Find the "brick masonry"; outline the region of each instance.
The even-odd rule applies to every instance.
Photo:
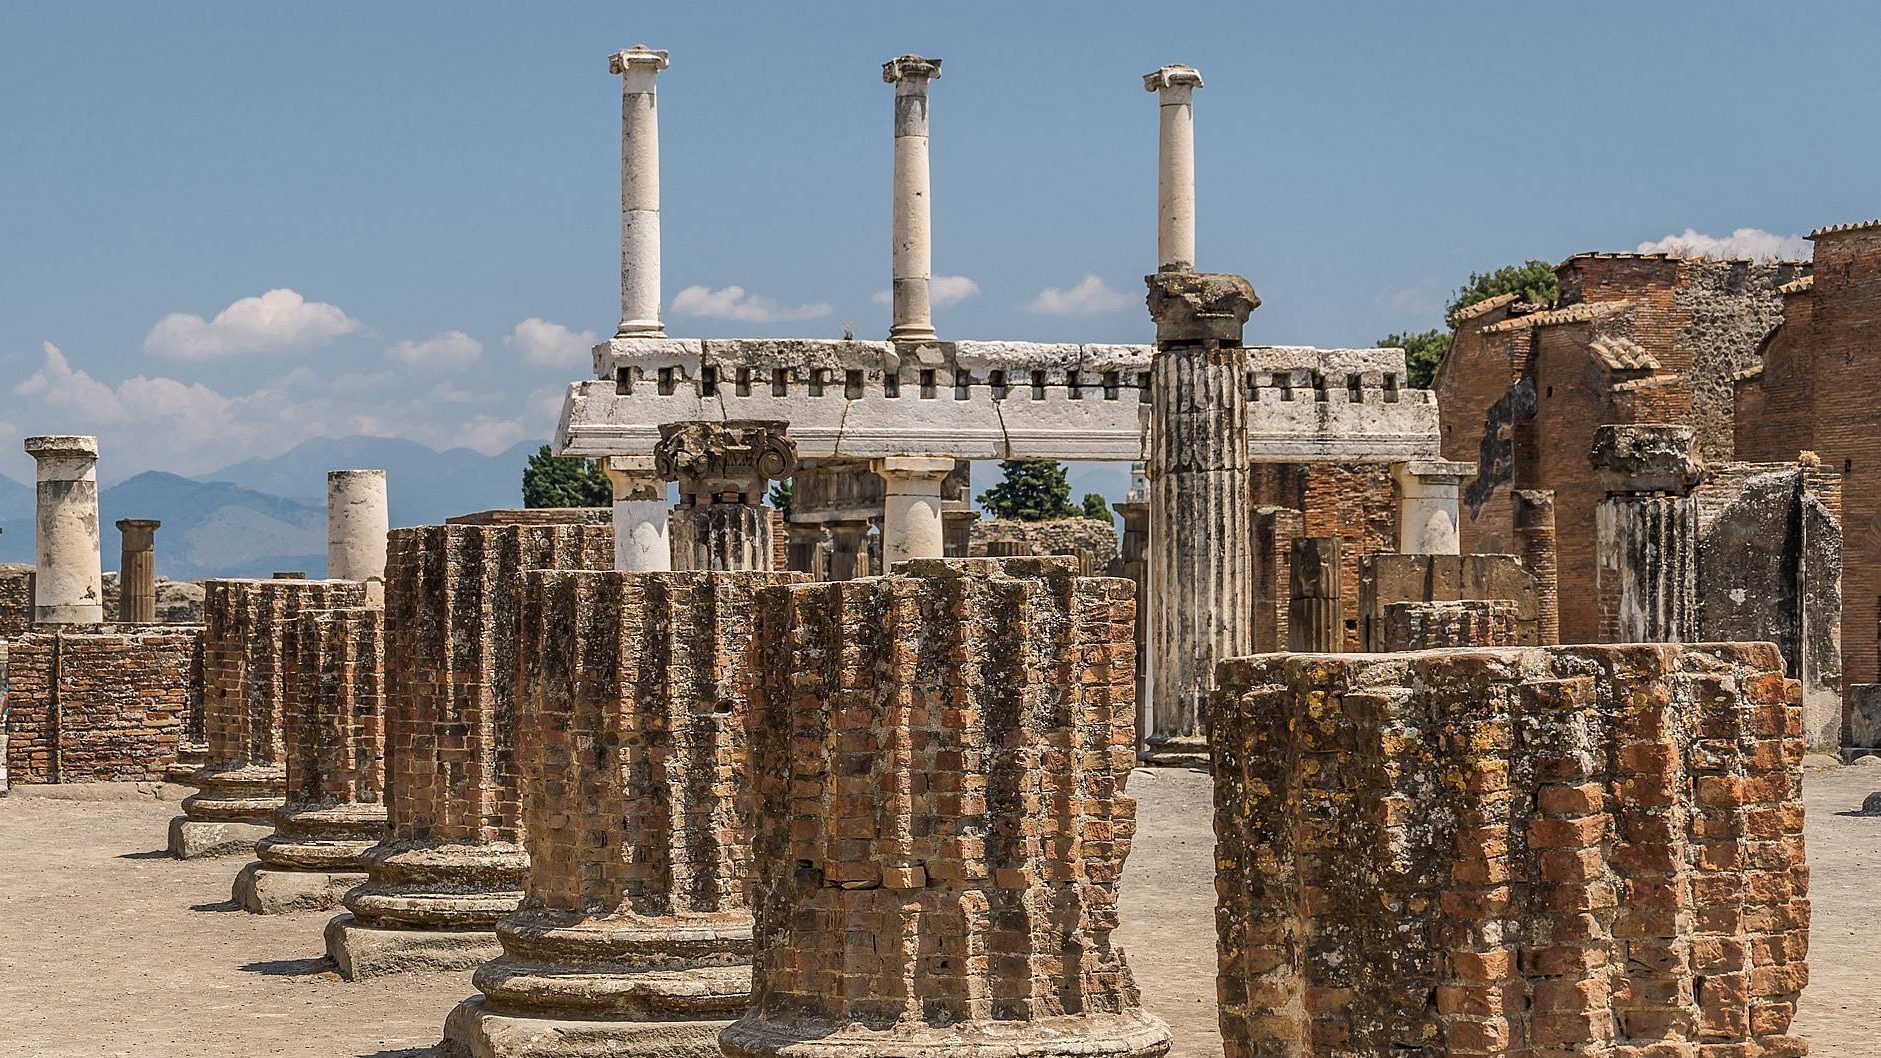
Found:
[[[31,628],[33,621],[33,588],[35,567],[29,564],[0,564],[0,639],[11,639],[24,634]]]
[[[1386,605],[1384,613],[1384,646],[1386,651],[1397,652],[1444,648],[1516,646],[1515,607],[1510,600],[1463,600],[1459,601],[1397,602]]]
[[[970,523],[967,557],[988,557],[995,554],[996,545],[1008,545],[1007,555],[1071,555],[1079,558],[1081,571],[1089,575],[1101,575],[1119,552],[1118,532],[1113,521],[1075,517],[1041,522],[1028,522],[1011,519],[977,519]]]
[[[7,771],[13,784],[124,781],[159,781],[176,761],[177,749],[200,705],[202,629],[181,627],[149,631],[113,631],[107,626],[92,626],[96,631],[30,632],[11,638],[0,674],[4,674]]]
[[[1788,1031],[1806,977],[1809,915],[1800,771],[1803,743],[1798,689],[1770,644],[1671,644],[1448,651],[1389,656],[1254,657],[1222,664],[1214,734],[1221,1020],[1228,1058],[1406,1053],[1451,1056],[1570,1054],[1630,1058],[1804,1055],[1808,1045]]]
[[[1300,512],[1300,528],[1288,535],[1339,538],[1342,572],[1341,616],[1347,650],[1361,649],[1360,613],[1355,590],[1362,561],[1372,555],[1398,550],[1398,502],[1396,488],[1387,465],[1304,464],[1257,464],[1251,468],[1253,502],[1258,510],[1269,506]],[[1277,539],[1274,552],[1256,551],[1256,566],[1269,569],[1267,576],[1257,571],[1257,581],[1272,586],[1277,614],[1287,613],[1287,541]],[[1283,649],[1288,639],[1283,615],[1273,649]],[[1256,604],[1257,610],[1267,605],[1265,594]]]
[[[1370,557],[1362,564],[1358,589],[1363,651],[1387,651],[1386,610],[1393,603],[1451,602],[1465,600],[1506,600],[1513,604],[1514,645],[1539,645],[1540,581],[1513,556],[1500,554],[1426,555],[1381,554]]]
[[[752,1007],[720,1039],[726,1055],[874,1053],[1161,1054],[1169,1047],[1167,1026],[1143,1011],[1123,953],[1109,939],[1117,923],[1117,887],[1135,828],[1135,802],[1120,791],[1134,759],[1134,590],[1129,581],[1075,577],[1068,558],[998,560],[918,560],[904,576],[765,590],[758,605],[759,681],[753,705],[753,769],[759,800],[753,858],[756,951]]]

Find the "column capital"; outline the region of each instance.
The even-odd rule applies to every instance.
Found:
[[[1188,90],[1205,86],[1198,70],[1186,65],[1172,64],[1163,66],[1157,70],[1143,75],[1143,81],[1146,91],[1157,92],[1174,89]]]
[[[47,457],[97,457],[99,453],[98,439],[94,436],[82,435],[43,435],[24,438],[24,451],[36,459]]]
[[[653,455],[654,468],[662,479],[679,482],[687,495],[737,493],[753,498],[746,502],[756,502],[768,481],[789,477],[796,464],[795,445],[786,434],[787,423],[780,420],[728,420],[721,423],[695,421],[660,425],[661,438]]]
[[[1413,460],[1391,464],[1391,473],[1401,490],[1438,489],[1453,491],[1464,482],[1475,477],[1478,472],[1478,463],[1436,459],[1432,460]]]
[[[873,460],[871,467],[874,472],[885,479],[929,478],[942,479],[954,471],[955,460],[950,457],[895,456]]]
[[[900,85],[903,81],[918,85],[940,76],[942,60],[938,58],[930,58],[912,54],[903,54],[884,63],[882,67],[883,82]]]
[[[123,546],[130,549],[148,549],[153,545],[154,533],[162,525],[159,520],[151,519],[125,518],[115,522],[116,528],[120,531]]]
[[[1169,271],[1146,276],[1148,310],[1156,325],[1158,342],[1188,342],[1212,340],[1240,343],[1247,317],[1262,303],[1246,278],[1232,274]]]
[[[662,49],[651,49],[642,44],[637,44],[629,48],[612,54],[608,57],[610,73],[617,75],[655,75],[669,66],[669,51]]]
[[[1697,452],[1695,430],[1689,426],[1665,424],[1621,424],[1600,426],[1596,430],[1589,456],[1592,466],[1599,474],[1604,488],[1611,493],[1637,493],[1660,492],[1683,495],[1698,483],[1706,467]]]

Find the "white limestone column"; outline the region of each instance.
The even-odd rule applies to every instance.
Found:
[[[653,458],[649,456],[611,456],[605,461],[604,470],[612,486],[615,570],[645,572],[671,571],[672,566],[666,482],[655,471]]]
[[[945,531],[942,495],[943,482],[955,467],[952,458],[911,457],[890,457],[874,461],[874,470],[884,481],[884,509],[882,533],[883,563],[889,572],[897,562],[917,558],[940,558],[945,556]]]
[[[327,577],[331,579],[383,583],[387,561],[387,540],[390,527],[386,472],[381,469],[342,469],[328,472]]]
[[[659,207],[659,156],[656,81],[658,73],[669,65],[668,52],[637,45],[610,56],[610,71],[623,79],[621,166],[621,317],[617,337],[664,337],[661,315],[661,245]]]
[[[931,212],[929,166],[928,87],[930,80],[940,75],[941,60],[904,54],[883,64],[883,81],[895,85],[895,125],[892,220],[892,320],[890,341],[936,341],[930,302],[931,256]]]
[[[1199,71],[1185,65],[1168,65],[1144,76],[1144,88],[1159,95],[1158,231],[1158,271],[1193,271],[1195,254],[1194,153],[1192,103],[1192,90],[1204,86]]]
[[[103,603],[97,480],[98,443],[96,437],[64,435],[25,438],[24,449],[37,460],[36,554],[34,621],[40,625],[97,624],[103,622]]]
[[[1476,463],[1435,460],[1413,460],[1392,465],[1392,473],[1398,487],[1399,505],[1399,552],[1406,554],[1454,555],[1460,553],[1459,516],[1459,495],[1462,482],[1476,477]]]

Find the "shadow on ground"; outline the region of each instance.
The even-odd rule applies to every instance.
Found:
[[[307,958],[271,960],[246,963],[239,967],[240,971],[270,976],[306,976],[335,971],[335,965],[331,959],[325,956]]]

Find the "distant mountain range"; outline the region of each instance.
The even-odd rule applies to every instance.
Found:
[[[104,568],[117,568],[119,543],[114,521],[126,517],[157,518],[164,524],[157,534],[157,575],[183,581],[213,576],[267,576],[276,571],[297,569],[318,577],[325,571],[325,482],[328,469],[379,468],[387,470],[392,526],[435,524],[449,516],[487,508],[519,506],[521,468],[542,442],[525,442],[493,457],[460,447],[442,453],[406,439],[356,437],[310,440],[275,458],[248,460],[192,478],[151,470],[101,490],[100,501]],[[0,476],[0,562],[32,562],[34,487]]]

